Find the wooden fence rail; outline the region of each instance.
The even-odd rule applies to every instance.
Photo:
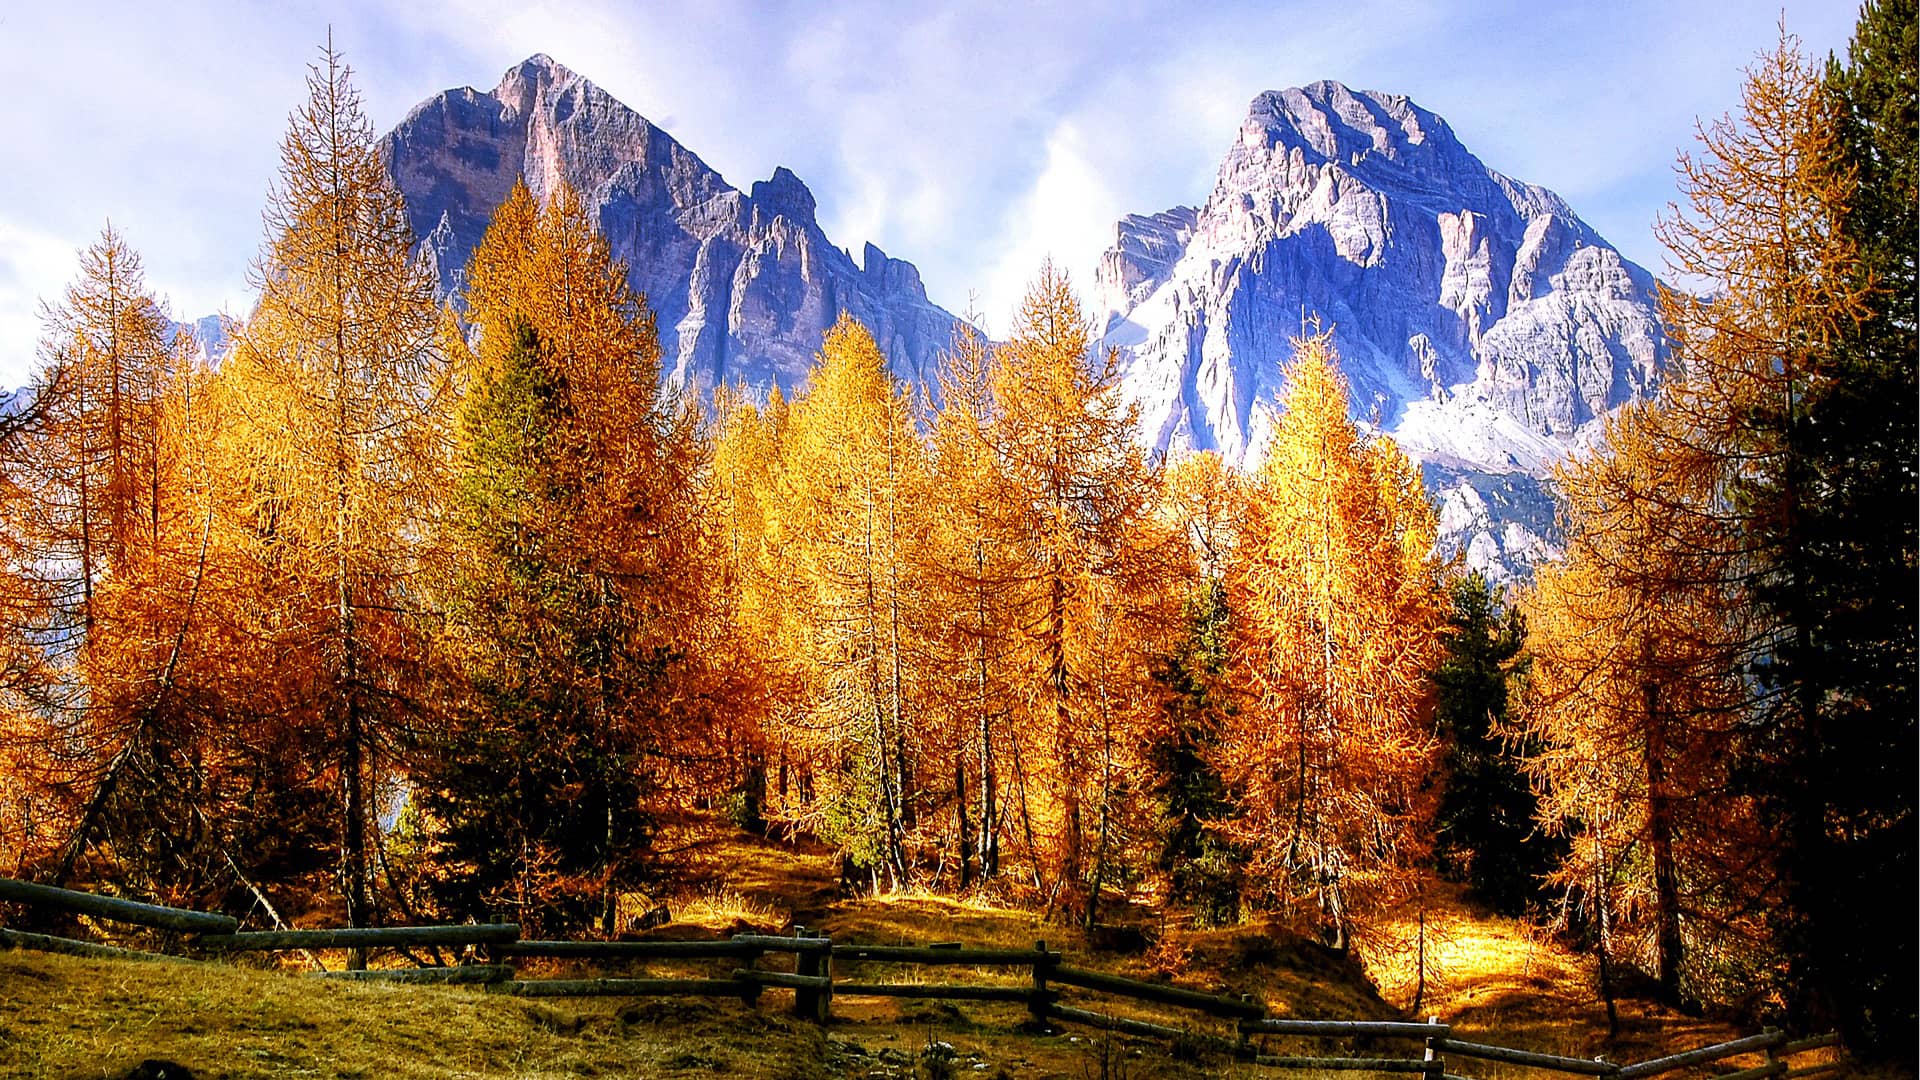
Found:
[[[343,928],[215,934],[201,935],[194,944],[204,948],[227,951],[283,951],[330,948],[416,948],[511,943],[518,940],[519,927],[510,923],[484,924]]]
[[[1321,1037],[1395,1037],[1419,1039],[1445,1038],[1452,1030],[1447,1024],[1388,1021],[1337,1021],[1281,1019],[1255,1019],[1242,1022],[1241,1031],[1251,1034],[1295,1035]]]
[[[1771,1031],[1765,1033],[1619,1068],[1614,1075],[1624,1080],[1654,1075],[1680,1068],[1714,1061],[1744,1053],[1766,1050],[1784,1045],[1787,1040],[1783,1032]]]
[[[470,985],[499,983],[511,979],[514,973],[513,968],[503,965],[471,964],[441,967],[323,971],[309,973],[309,977],[353,981]]]
[[[735,940],[705,941],[620,941],[610,942],[588,941],[525,940],[506,943],[493,951],[504,956],[594,959],[685,959],[726,958],[751,960],[768,950]]]
[[[133,901],[4,878],[0,878],[0,901],[94,916],[99,918],[188,933],[233,933],[239,923],[232,917]]]
[[[722,941],[589,941],[521,940],[515,923],[240,932],[234,918],[0,878],[0,900],[189,934],[188,947],[211,952],[478,946],[491,962],[427,967],[313,973],[334,980],[483,985],[490,992],[533,997],[582,996],[737,997],[751,1006],[769,987],[794,990],[796,1014],[826,1023],[834,996],[944,999],[1025,1004],[1037,1025],[1056,1021],[1200,1046],[1272,1068],[1422,1074],[1432,1080],[1466,1080],[1446,1070],[1447,1059],[1477,1059],[1579,1076],[1634,1080],[1743,1055],[1765,1054],[1765,1063],[1718,1075],[1717,1080],[1799,1079],[1834,1073],[1845,1066],[1825,1061],[1792,1068],[1789,1057],[1840,1045],[1836,1034],[1793,1040],[1776,1030],[1626,1066],[1456,1039],[1442,1022],[1324,1020],[1271,1017],[1260,1001],[1067,966],[1044,940],[1027,949],[834,943],[832,937],[797,926],[791,935],[739,934]],[[603,960],[732,960],[739,964],[724,978],[516,978],[512,958]],[[1028,969],[1031,982],[1002,984],[837,981],[835,960],[874,964]],[[1261,1052],[1252,1041],[1257,1036],[1406,1039],[1422,1042],[1423,1057],[1276,1055]],[[1147,1020],[1112,1015],[1062,1003],[1062,989],[1115,996],[1231,1022],[1233,1038]],[[183,957],[0,928],[0,948],[22,948],[99,958],[193,962]],[[793,971],[756,968],[760,957],[791,953]]]
[[[1457,1040],[1443,1036],[1433,1041],[1433,1046],[1436,1051],[1503,1063],[1562,1072],[1576,1075],[1603,1076],[1613,1075],[1621,1067],[1601,1060],[1587,1060]]]
[[[187,958],[165,954],[135,950],[61,937],[0,928],[0,947],[17,948],[100,959],[172,962],[189,962]]]

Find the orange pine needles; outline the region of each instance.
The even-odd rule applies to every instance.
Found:
[[[1426,724],[1427,672],[1436,660],[1442,609],[1432,549],[1436,519],[1412,467],[1389,439],[1363,434],[1348,417],[1346,390],[1327,334],[1296,341],[1283,409],[1266,462],[1249,483],[1244,527],[1226,574],[1246,703],[1229,727],[1220,767],[1239,792],[1243,815],[1225,828],[1252,850],[1267,888],[1284,901],[1305,897],[1317,906],[1324,931],[1337,945],[1347,941],[1354,912],[1390,899],[1425,848],[1432,806],[1425,779],[1435,765],[1437,747]]]

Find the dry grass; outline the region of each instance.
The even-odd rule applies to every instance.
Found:
[[[1437,1015],[1454,1027],[1457,1038],[1580,1058],[1602,1057],[1618,1063],[1633,1062],[1755,1034],[1755,1027],[1710,1017],[1690,1016],[1642,998],[1619,998],[1620,1033],[1610,1038],[1592,957],[1573,953],[1526,921],[1489,913],[1463,897],[1457,887],[1430,882],[1425,922],[1426,983],[1418,1014]],[[1411,1012],[1419,985],[1419,922],[1417,910],[1409,910],[1372,928],[1366,971],[1388,1001]],[[1476,1061],[1464,1066],[1476,1077],[1539,1077],[1540,1072]],[[1709,1076],[1728,1069],[1762,1064],[1763,1057],[1751,1055],[1673,1076]],[[1831,1059],[1822,1052],[1794,1059],[1795,1066]]]
[[[1231,1077],[1312,1080],[1315,1074],[1270,1070],[1214,1057],[1171,1056],[1161,1043],[1080,1030],[1035,1033],[1024,1005],[837,998],[832,1026],[824,1031],[787,1016],[792,994],[771,989],[751,1012],[734,1003],[585,1001],[537,1005],[462,988],[351,985],[231,966],[130,964],[0,952],[0,1077],[119,1078],[141,1060],[161,1057],[189,1067],[195,1077],[690,1077],[694,1076],[920,1078],[939,1074],[922,1052],[937,1042],[951,1078],[1062,1080]],[[1354,1019],[1401,1018],[1415,993],[1415,920],[1410,916],[1375,926],[1367,966],[1261,923],[1197,931],[1174,919],[1149,927],[1130,952],[1099,951],[1078,930],[984,898],[912,892],[842,900],[831,854],[815,846],[778,844],[691,817],[664,841],[674,923],[661,936],[716,937],[745,928],[779,931],[800,922],[848,942],[897,945],[959,940],[971,947],[1027,949],[1041,938],[1073,964],[1210,991],[1256,995],[1277,1016]],[[1427,917],[1428,983],[1420,1012],[1442,1015],[1464,1038],[1575,1056],[1630,1062],[1751,1032],[1622,1001],[1623,1036],[1610,1042],[1588,963],[1514,921],[1489,915],[1437,887]],[[836,959],[841,979],[1026,984],[1030,970],[857,964]],[[723,975],[734,961],[623,964],[594,969],[568,961],[528,962],[527,977],[594,974]],[[1269,1038],[1267,1053],[1419,1056],[1412,1044]],[[1165,1023],[1187,1014],[1069,989],[1067,1004]],[[1448,1071],[1490,1078],[1546,1075],[1482,1062],[1454,1061]],[[1225,1026],[1193,1017],[1191,1029],[1225,1035]]]
[[[674,924],[698,926],[720,932],[728,932],[747,925],[760,930],[778,930],[790,924],[790,915],[762,897],[745,894],[716,883],[696,889],[674,893],[667,900]]]
[[[716,1070],[751,1076],[804,1078],[829,1075],[820,1068],[822,1035],[810,1025],[769,1013],[748,1013],[736,1006],[660,1004],[621,1008],[615,1001],[549,1007],[458,988],[353,985],[219,965],[136,964],[16,952],[0,955],[0,1076],[68,1080],[121,1077],[145,1059],[171,1060],[199,1078],[307,1077],[358,1080],[377,1078],[547,1078],[591,1076],[712,1076]]]

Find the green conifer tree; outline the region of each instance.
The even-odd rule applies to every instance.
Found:
[[[1435,728],[1447,742],[1446,781],[1436,822],[1436,857],[1443,874],[1466,883],[1483,900],[1502,913],[1517,915],[1542,894],[1542,883],[1564,853],[1565,839],[1534,834],[1538,800],[1521,766],[1523,745],[1508,739],[1509,680],[1525,640],[1525,621],[1517,608],[1501,608],[1483,575],[1475,572],[1452,583],[1451,610],[1442,636],[1444,656],[1432,675],[1435,692]]]
[[[1840,1024],[1853,1048],[1914,1060],[1916,1018],[1914,912],[1918,907],[1914,789],[1920,741],[1916,739],[1916,598],[1920,591],[1920,492],[1916,488],[1916,362],[1916,206],[1916,14],[1913,0],[1867,0],[1845,63],[1830,61],[1827,78],[1840,151],[1836,169],[1849,178],[1838,229],[1854,249],[1853,281],[1865,292],[1865,311],[1821,350],[1790,435],[1805,497],[1797,514],[1771,522],[1774,580],[1789,584],[1759,597],[1773,618],[1798,630],[1767,669],[1768,680],[1796,705],[1761,762],[1759,781],[1779,822],[1788,900],[1776,913],[1803,1025]]]

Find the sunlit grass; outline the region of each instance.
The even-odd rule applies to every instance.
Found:
[[[714,883],[695,889],[672,894],[666,901],[674,923],[700,926],[718,931],[732,931],[744,926],[762,930],[778,930],[789,916],[773,902],[762,897],[751,896],[721,884]]]
[[[174,1059],[201,1077],[551,1077],[572,1076],[917,1077],[917,1056],[930,1039],[954,1045],[963,1076],[1070,1080],[1099,1076],[1105,1035],[1076,1027],[1035,1035],[1024,1004],[836,998],[833,1025],[824,1031],[791,1017],[792,992],[770,989],[752,1011],[733,1001],[517,1001],[468,988],[348,985],[229,965],[146,965],[0,952],[0,1077],[120,1077],[144,1058]],[[1119,952],[1094,949],[1081,929],[981,891],[955,896],[921,889],[843,898],[831,855],[813,844],[773,842],[708,821],[689,820],[670,837],[672,890],[623,898],[623,916],[664,902],[693,938],[806,925],[842,941],[875,944],[964,943],[965,947],[1028,950],[1041,938],[1075,965],[1219,993],[1254,995],[1277,1017],[1384,1020],[1409,1014],[1416,989],[1419,921],[1413,908],[1370,926],[1357,954],[1335,954],[1255,915],[1240,925],[1202,928],[1137,907],[1114,913],[1143,924],[1145,946]],[[1590,963],[1520,921],[1489,915],[1436,882],[1427,909],[1427,984],[1419,1015],[1438,1014],[1467,1039],[1575,1056],[1634,1061],[1750,1033],[1752,1028],[1679,1015],[1643,1001],[1621,1001],[1623,1035],[1609,1041]],[[1311,1080],[1314,1074],[1263,1069],[1211,1055],[1180,1059],[1158,1041],[1116,1037],[1106,1055],[1112,1077],[1284,1077]],[[835,957],[839,980],[1026,984],[1031,969],[872,964]],[[661,962],[522,961],[525,978],[616,974],[724,978],[736,960]],[[1126,999],[1068,989],[1066,1004],[1226,1036],[1228,1025]],[[1267,1037],[1266,1053],[1417,1057],[1421,1050],[1409,1042]],[[1485,1062],[1450,1061],[1448,1072],[1489,1078],[1542,1075]],[[766,956],[759,965],[791,971],[791,957]]]
[[[140,964],[17,952],[0,954],[0,1076],[24,1078],[119,1078],[145,1059],[172,1061],[199,1077],[452,1078],[712,1075],[716,1064],[738,1075],[816,1077],[819,1033],[807,1024],[772,1014],[748,1019],[737,1006],[672,1006],[669,1013],[607,1000],[535,1004],[465,988],[348,984],[225,965]],[[742,1021],[754,1026],[753,1039],[738,1037]]]

